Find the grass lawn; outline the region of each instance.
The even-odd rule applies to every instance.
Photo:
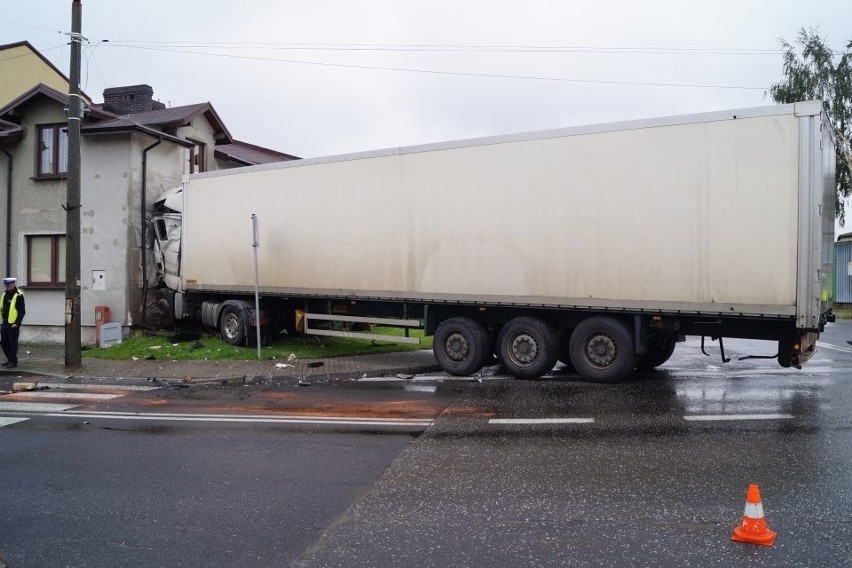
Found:
[[[852,304],[834,304],[833,312],[837,319],[842,319],[847,320],[852,319]]]
[[[144,336],[128,338],[117,344],[104,348],[92,348],[84,350],[82,354],[83,358],[97,358],[114,360],[155,358],[165,360],[249,360],[258,358],[256,344],[246,347],[237,347],[226,343],[217,335],[207,330],[192,329],[202,336],[197,340],[187,340],[174,343],[170,340],[176,333],[170,332],[149,333]],[[356,339],[312,336],[293,336],[281,335],[270,345],[262,345],[261,358],[285,360],[292,354],[301,359],[361,355],[432,348],[432,336],[424,338],[422,330],[410,330],[410,337],[421,337],[421,345]],[[397,328],[382,328],[376,327],[370,333],[401,337],[405,331]]]

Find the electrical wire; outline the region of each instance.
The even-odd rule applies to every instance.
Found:
[[[343,68],[391,71],[452,76],[531,80],[591,84],[607,84],[637,86],[650,86],[721,89],[752,90],[764,91],[766,87],[761,87],[688,83],[670,83],[647,81],[629,81],[607,80],[574,79],[555,77],[464,72],[445,71],[386,66],[360,65],[299,60],[256,57],[227,54],[191,51],[151,47],[124,45],[116,44],[114,47],[173,53],[255,61],[308,65]]]
[[[0,18],[0,22],[2,22],[25,27],[58,33],[59,34],[63,34],[64,32],[50,28],[14,21]]]
[[[533,53],[614,53],[685,54],[736,55],[778,55],[784,52],[779,49],[688,48],[678,47],[642,47],[566,46],[494,45],[424,44],[353,44],[285,43],[221,42],[188,42],[131,40],[104,40],[111,44],[132,47],[154,46],[180,48],[199,48],[260,49],[310,51],[376,51],[399,52],[510,52]]]

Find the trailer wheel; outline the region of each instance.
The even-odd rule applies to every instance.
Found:
[[[453,317],[441,323],[435,333],[433,344],[433,353],[439,365],[445,372],[459,376],[467,376],[480,370],[491,355],[490,339],[487,331],[482,324],[470,318],[464,317]]]
[[[590,381],[612,383],[621,381],[633,370],[635,358],[634,343],[631,332],[621,321],[606,316],[595,316],[582,321],[573,332],[570,342],[570,358],[576,370],[581,376]]]
[[[552,370],[556,363],[558,355],[558,336],[551,326],[540,320],[530,317],[519,317],[510,321],[502,328],[498,341],[498,347],[500,359],[506,370],[515,377],[533,379],[541,377]]]
[[[676,343],[676,339],[674,335],[668,335],[649,341],[646,353],[638,357],[636,361],[636,371],[645,371],[653,369],[669,360],[675,349]]]
[[[228,305],[223,308],[220,320],[220,334],[223,340],[232,345],[244,345],[246,336],[244,320],[240,311],[236,306]]]

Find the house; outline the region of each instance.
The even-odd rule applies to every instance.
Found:
[[[852,304],[852,233],[845,233],[838,236],[834,246],[835,264],[835,288],[834,301],[837,303]]]
[[[4,107],[37,84],[42,84],[60,92],[67,93],[69,89],[69,79],[47,59],[25,40],[12,44],[0,45],[0,93],[0,107]],[[91,99],[82,92],[82,97],[87,104],[91,104]]]
[[[156,281],[149,231],[143,244],[142,237],[150,205],[163,191],[181,184],[183,174],[295,159],[297,157],[235,140],[210,103],[168,108],[153,98],[153,90],[148,84],[105,89],[103,103],[88,105],[81,126],[81,314],[83,343],[94,343],[96,311],[109,311],[112,322],[120,321],[125,328],[147,324],[149,310],[158,298],[150,287]],[[4,275],[16,276],[27,297],[27,315],[21,336],[21,341],[64,341],[66,184],[67,168],[67,94],[47,84],[38,82],[0,107],[0,204],[0,233]],[[6,82],[5,68],[0,66],[0,85]]]

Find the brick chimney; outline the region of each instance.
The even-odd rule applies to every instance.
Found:
[[[133,114],[155,110],[164,109],[165,105],[158,101],[153,101],[153,88],[147,84],[109,88],[105,89],[103,93],[104,101],[103,108],[107,111],[120,115]]]

